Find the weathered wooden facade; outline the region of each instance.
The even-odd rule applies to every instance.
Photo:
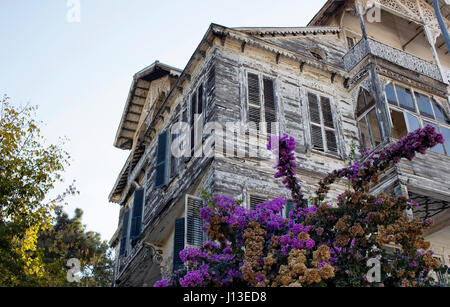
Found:
[[[186,245],[199,245],[203,239],[196,210],[202,205],[200,193],[203,189],[214,195],[224,194],[242,200],[245,206],[252,206],[267,199],[289,195],[280,181],[274,179],[270,153],[265,148],[265,141],[246,133],[254,122],[276,123],[271,128],[295,137],[297,144],[298,173],[305,191],[312,194],[320,178],[333,170],[344,166],[353,142],[358,142],[370,148],[380,147],[428,123],[436,125],[448,140],[445,145],[411,162],[403,161],[384,175],[379,185],[373,188],[373,192],[385,191],[407,195],[421,203],[414,214],[423,217],[433,217],[436,222],[429,235],[434,250],[443,263],[450,264],[450,115],[449,85],[450,57],[441,36],[430,0],[392,0],[366,1],[335,1],[329,0],[306,27],[274,28],[229,28],[212,23],[183,71],[158,62],[135,74],[114,146],[131,152],[110,195],[110,200],[122,206],[117,232],[110,241],[117,251],[114,285],[119,286],[149,286],[171,272],[179,263],[178,251]],[[170,153],[178,136],[193,140],[192,145],[180,144],[183,150],[194,153],[192,157],[176,157]],[[245,143],[261,145],[257,155],[249,155]],[[216,136],[228,134],[237,136],[221,145]],[[335,198],[346,186],[336,184],[329,197]],[[189,128],[195,124],[203,128],[203,134],[190,133]],[[444,15],[448,17],[450,10],[442,1]],[[234,123],[233,130],[225,128],[225,123]],[[193,114],[203,114],[199,122]]]

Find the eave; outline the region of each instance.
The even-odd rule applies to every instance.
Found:
[[[134,137],[138,128],[139,122],[150,87],[150,83],[155,80],[167,75],[178,77],[182,71],[177,68],[155,61],[154,63],[135,74],[131,86],[118,129],[115,137],[114,144],[115,147],[126,150],[130,150],[133,145]]]
[[[348,0],[328,0],[315,16],[312,19],[308,24],[308,26],[322,26],[326,24],[326,22],[330,16],[333,16],[334,12]]]

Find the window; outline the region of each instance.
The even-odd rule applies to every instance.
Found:
[[[382,140],[379,123],[376,112],[376,105],[375,101],[372,97],[368,91],[362,88],[360,91],[358,98],[356,115],[360,131],[361,136],[360,140],[363,147],[367,149],[374,148],[380,144]]]
[[[172,154],[172,145],[175,141],[180,135],[179,133],[171,133],[171,138],[169,147],[170,163],[170,178],[171,178],[175,177],[178,173],[178,162],[179,160],[173,152]],[[170,131],[172,130],[171,128]]]
[[[416,109],[414,103],[412,94],[410,90],[399,86],[396,86],[397,95],[399,104],[400,104],[400,107],[407,109],[411,111],[416,112]]]
[[[127,247],[128,231],[129,220],[130,214],[130,210],[127,208],[126,208],[122,218],[122,224],[121,237],[120,244],[119,257],[126,256]]]
[[[273,131],[275,127],[273,127],[277,120],[276,113],[274,85],[273,79],[263,76],[265,77],[252,73],[248,73],[247,77],[248,103],[248,121],[256,124],[256,130],[270,135],[272,134],[276,134],[276,131]],[[261,123],[265,123],[264,127],[261,127]]]
[[[338,153],[336,136],[336,131],[335,131],[330,99],[310,92],[308,94],[308,101],[310,118],[311,138],[312,148],[319,151],[336,154]]]
[[[195,123],[196,115],[198,115],[198,121],[201,121],[201,117],[203,113],[203,107],[204,95],[203,84],[201,83],[197,89],[197,90],[193,92],[191,96],[190,113],[190,122],[189,122],[191,129],[191,157],[193,157],[195,148],[196,135],[196,127]],[[198,126],[197,125],[197,129],[202,129],[202,125]],[[200,136],[201,138],[201,133]],[[198,140],[198,135],[197,138]],[[200,141],[201,144],[201,140]]]
[[[161,187],[167,184],[167,159],[169,151],[169,141],[168,130],[164,130],[158,137],[158,143],[156,157],[155,183],[155,188]]]
[[[174,242],[173,247],[174,245],[173,264],[173,271],[175,271],[181,268],[183,264],[183,262],[180,257],[180,253],[185,247],[185,218],[179,218],[175,220],[174,227]]]
[[[132,240],[140,237],[142,228],[142,217],[144,201],[144,189],[142,188],[137,188],[134,193],[134,197],[131,222],[130,237]]]
[[[206,235],[202,229],[204,224],[202,219],[200,217],[200,210],[204,207],[202,199],[190,195],[186,195],[185,203],[186,225],[185,227],[186,231],[186,244],[193,247],[202,247],[203,243],[206,239]]]
[[[394,138],[398,139],[417,129],[430,125],[436,128],[437,132],[442,133],[445,140],[445,144],[439,144],[430,150],[442,154],[450,155],[450,122],[448,118],[436,102],[430,97],[422,93],[391,83],[387,85],[385,91],[387,100],[390,105],[390,111],[392,123],[392,134]]]
[[[251,194],[250,196],[249,194],[249,203],[248,208],[252,210],[256,210],[257,206],[258,205],[268,201],[268,198],[264,196],[256,195]]]

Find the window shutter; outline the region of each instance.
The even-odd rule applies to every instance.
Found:
[[[170,178],[172,178],[176,176],[178,172],[178,158],[173,154],[172,153],[172,144],[174,143],[175,139],[179,137],[179,134],[171,134],[171,140],[169,148],[170,160]]]
[[[263,203],[267,201],[267,198],[260,196],[254,195],[250,195],[250,199],[249,204],[250,202],[249,206],[251,210],[256,210],[258,204],[259,204]]]
[[[188,144],[190,139],[191,138],[187,137],[187,140],[183,140],[182,150],[183,154],[182,160],[181,161],[185,162],[189,160],[188,151],[189,151],[188,149],[190,145]],[[186,124],[189,124],[188,104],[186,101],[186,107],[183,112],[182,115],[182,122]]]
[[[197,110],[197,114],[202,114],[203,112],[203,86],[201,83],[198,90],[198,95]]]
[[[334,153],[338,153],[335,131],[329,130],[325,130],[327,146],[328,151]]]
[[[168,131],[166,130],[160,134],[158,138],[158,144],[156,162],[155,188],[161,187],[165,185],[167,180],[166,171],[167,173],[166,167],[167,163],[168,145]]]
[[[248,72],[248,102],[249,106],[248,115],[248,121],[256,123],[257,130],[259,130],[259,125],[261,121],[261,111],[260,90],[259,79],[257,75]]]
[[[185,245],[185,218],[179,218],[175,220],[174,233],[174,243],[173,264],[173,270],[175,271],[181,268],[183,264],[183,263],[180,257],[180,252],[184,249]]]
[[[129,209],[125,209],[127,210],[124,213],[122,223],[122,230],[120,243],[120,247],[119,256],[124,256],[126,251],[127,245],[128,232],[129,214]]]
[[[320,126],[312,125],[311,126],[311,139],[313,148],[317,150],[324,151],[323,139],[322,136],[322,130]]]
[[[310,116],[311,122],[317,124],[321,124],[319,109],[318,100],[316,95],[311,93],[308,93],[308,99]]]
[[[203,221],[200,217],[200,209],[203,208],[203,200],[186,194],[186,241],[187,245],[195,247],[202,247],[205,236],[202,230],[203,225]]]
[[[274,96],[274,87],[273,80],[269,79],[265,79],[263,80],[264,90],[264,105],[265,117],[265,121],[267,125],[267,134],[270,135],[273,133],[276,133],[276,131],[272,131],[272,123],[276,122],[275,97]]]
[[[323,116],[324,124],[326,127],[334,129],[333,117],[331,107],[330,101],[328,98],[322,97],[321,96],[322,112]]]
[[[144,190],[145,189],[141,188],[140,189],[136,189],[134,193],[134,199],[132,213],[131,229],[130,236],[131,239],[135,239],[139,237],[141,233],[142,221],[142,215],[144,199]]]
[[[191,118],[190,116],[191,138],[191,156],[193,156],[194,149],[195,145],[195,134],[194,125],[195,115],[197,111],[196,109],[197,101],[196,97],[196,93],[195,92],[192,94],[191,101],[191,105],[190,112]]]

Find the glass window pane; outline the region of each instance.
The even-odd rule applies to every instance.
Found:
[[[432,148],[431,149],[432,151],[437,153],[444,154],[445,154],[444,150],[443,145],[439,144]],[[436,131],[440,133],[440,129],[439,129],[438,125],[435,124],[427,121],[424,121],[424,125],[430,125],[434,127],[435,127]]]
[[[400,105],[402,107],[409,110],[416,112],[412,95],[410,90],[399,86],[396,86],[397,93]]]
[[[370,128],[372,135],[373,146],[377,146],[381,143],[382,139],[381,136],[379,123],[377,117],[375,108],[374,108],[369,112],[368,117],[368,119]]]
[[[408,125],[408,132],[412,132],[420,128],[420,124],[419,119],[415,116],[409,113],[407,113]]]
[[[392,83],[386,86],[386,95],[389,103],[394,105],[398,105],[396,97],[394,88]]]
[[[366,123],[366,119],[364,116],[359,122],[359,126],[361,134],[361,138],[360,142],[362,146],[366,149],[369,149],[372,145],[371,146],[370,136],[367,124]]]
[[[399,139],[406,135],[407,135],[407,128],[403,113],[404,112],[394,111],[396,110],[391,110],[391,117],[393,126],[392,135],[394,138]]]
[[[433,108],[435,112],[436,118],[439,122],[447,124],[450,124],[450,122],[446,117],[442,111],[436,104],[437,103],[433,102]]]
[[[442,133],[445,140],[444,146],[448,156],[450,156],[450,129],[443,127],[441,127],[441,133]]]
[[[419,110],[421,115],[434,119],[433,111],[431,105],[429,98],[427,96],[417,93],[415,93],[416,98],[418,105]]]

